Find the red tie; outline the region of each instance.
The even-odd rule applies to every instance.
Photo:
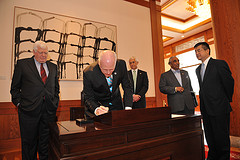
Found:
[[[45,70],[43,66],[43,63],[41,63],[41,77],[44,84],[45,84],[47,77]]]

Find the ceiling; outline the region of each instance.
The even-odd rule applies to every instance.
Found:
[[[204,18],[201,18],[193,13],[190,12],[185,9],[188,7],[187,0],[156,0],[157,7],[161,6],[162,20],[163,45],[166,46],[183,39],[198,33],[206,30],[212,27],[211,19],[211,15],[208,16]],[[139,5],[141,5],[147,7],[149,6],[149,0],[125,0]]]

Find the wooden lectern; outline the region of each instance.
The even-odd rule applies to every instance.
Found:
[[[58,160],[62,159],[67,160],[93,160],[97,159],[118,160],[168,160],[172,159],[177,160],[204,160],[204,153],[203,134],[201,126],[201,116],[197,115],[189,116],[177,116],[177,118],[172,118],[171,116],[169,107],[162,107],[160,108],[152,108],[128,110],[114,111],[108,113],[94,118],[94,123],[76,123],[76,121],[64,121],[50,124],[50,144],[49,159],[54,160]]]

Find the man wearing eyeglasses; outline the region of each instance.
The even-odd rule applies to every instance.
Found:
[[[138,61],[135,57],[131,57],[129,60],[129,65],[131,69],[131,70],[128,71],[128,75],[133,88],[133,104],[132,108],[135,109],[142,108],[146,108],[146,100],[145,95],[148,90],[149,83],[148,79],[147,72],[146,72],[142,70],[138,69]]]
[[[159,88],[162,93],[167,94],[168,106],[171,107],[171,113],[176,114],[180,114],[189,115],[194,114],[196,105],[197,105],[194,101],[194,100],[191,94],[193,91],[190,78],[188,72],[179,68],[180,65],[178,57],[173,56],[169,58],[169,64],[172,68],[170,70],[162,74],[161,75],[159,84]]]
[[[22,160],[33,160],[37,159],[37,152],[38,152],[40,160],[48,160],[48,144],[49,130],[48,123],[56,120],[56,111],[58,106],[59,98],[59,87],[57,71],[57,66],[51,62],[47,61],[48,53],[48,49],[47,44],[41,41],[34,42],[33,51],[34,57],[18,60],[14,70],[11,87],[12,102],[18,109],[19,121],[21,137],[22,149]]]

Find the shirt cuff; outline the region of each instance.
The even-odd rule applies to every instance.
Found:
[[[96,112],[99,107],[98,107],[94,110],[94,113],[97,117],[98,115],[96,113]]]
[[[126,106],[125,109],[126,110],[132,110],[132,107],[130,107]]]

